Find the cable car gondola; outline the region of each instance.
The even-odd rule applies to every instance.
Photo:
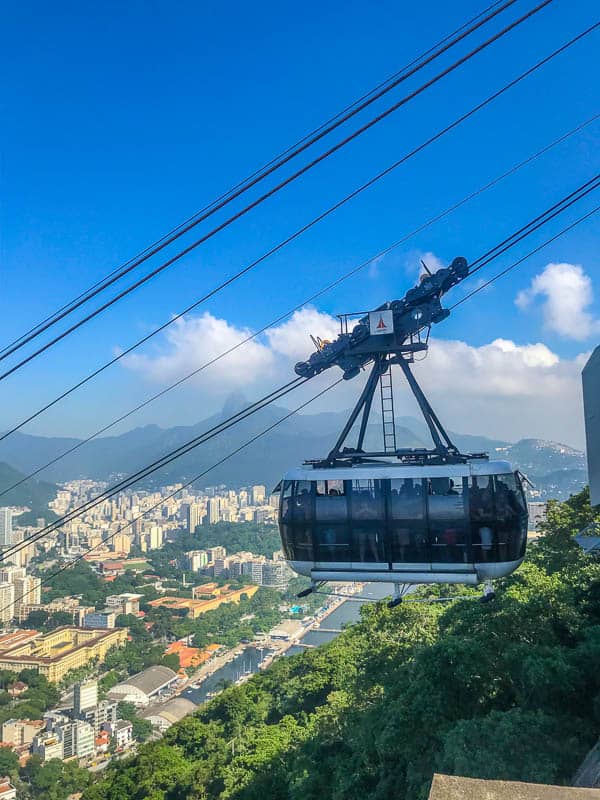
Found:
[[[486,584],[484,599],[492,597],[491,580],[511,574],[524,559],[527,536],[527,507],[520,473],[505,461],[490,461],[484,453],[462,454],[449,438],[410,369],[415,353],[427,351],[430,325],[448,317],[449,311],[441,307],[441,295],[469,274],[466,259],[456,258],[449,267],[428,274],[401,300],[387,303],[350,324],[353,315],[342,315],[339,338],[332,342],[314,340],[318,348],[307,361],[296,364],[295,373],[310,378],[334,365],[341,368],[347,381],[359,374],[366,365],[372,364],[370,376],[336,444],[327,457],[288,471],[277,488],[280,492],[279,525],[284,555],[293,570],[312,579],[312,588],[325,581],[384,581],[396,584],[394,604],[399,602],[407,585],[435,583]],[[418,403],[435,444],[432,449],[402,449],[396,448],[391,365],[399,365]],[[367,451],[363,448],[375,392],[380,387],[383,448],[377,451]],[[345,443],[356,423],[360,424],[355,447],[346,447]]]

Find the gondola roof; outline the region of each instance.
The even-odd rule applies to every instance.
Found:
[[[512,473],[513,469],[509,462],[501,460],[490,461],[482,459],[476,459],[464,463],[433,465],[401,464],[390,462],[374,462],[340,466],[319,466],[308,464],[288,470],[283,480],[310,481],[333,479],[344,480],[386,479],[435,477],[462,477],[497,474],[505,474]]]

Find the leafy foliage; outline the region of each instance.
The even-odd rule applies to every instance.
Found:
[[[131,702],[123,701],[118,704],[118,715],[120,719],[129,720],[132,724],[132,734],[135,739],[140,742],[146,741],[152,732],[152,724],[147,720],[140,717],[137,713],[136,707]]]
[[[274,551],[282,549],[277,526],[272,524],[242,523],[235,523],[219,522],[218,524],[198,526],[195,537],[199,540],[201,549],[220,545],[224,546],[229,554],[240,551],[248,551],[271,558]]]
[[[74,762],[62,762],[56,758],[44,763],[39,756],[33,755],[21,771],[21,778],[27,795],[38,800],[65,800],[74,793],[80,792],[91,784],[93,779],[91,774],[86,770],[81,768]],[[19,797],[24,796],[20,792]]]
[[[60,693],[54,685],[48,682],[46,678],[35,670],[25,669],[17,674],[7,670],[0,670],[0,724],[11,718],[18,718],[41,719],[44,712],[55,706],[60,698]],[[13,700],[6,690],[18,679],[27,685],[27,690]]]

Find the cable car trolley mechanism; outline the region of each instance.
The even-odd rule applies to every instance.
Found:
[[[350,322],[359,315],[340,315],[340,335],[332,342],[313,339],[318,349],[306,360],[295,365],[297,375],[310,378],[334,366],[342,368],[344,380],[350,380],[371,364],[370,374],[344,428],[328,456],[289,471],[277,488],[280,492],[279,525],[285,557],[293,570],[312,579],[310,592],[325,581],[392,581],[395,586],[393,605],[399,603],[410,585],[440,583],[485,584],[483,600],[493,597],[491,580],[511,574],[524,559],[527,533],[527,510],[521,474],[504,461],[490,461],[485,453],[463,454],[451,441],[410,369],[415,353],[427,352],[430,326],[447,318],[450,312],[441,305],[441,297],[469,274],[466,258],[457,257],[449,267],[423,274],[418,285],[407,292],[404,298],[386,303]],[[396,447],[391,366],[399,366],[421,410],[433,442],[432,449]],[[382,426],[381,449],[365,450],[365,440],[376,391],[379,386]],[[346,444],[357,424],[358,432],[354,447]]]

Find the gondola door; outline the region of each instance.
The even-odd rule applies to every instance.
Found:
[[[349,514],[349,481],[333,478],[314,481],[315,501],[315,521],[314,530],[315,552],[315,568],[323,570],[347,570],[351,562],[351,530]]]
[[[429,544],[432,571],[436,573],[453,572],[473,572],[473,568],[470,543],[470,525],[467,480],[462,477],[438,477],[425,479]]]
[[[365,572],[380,572],[389,570],[386,546],[386,508],[384,488],[385,482],[379,479],[366,478],[349,481],[350,495],[350,510],[352,545],[352,569]]]
[[[426,489],[426,482],[419,478],[401,478],[389,480],[388,509],[388,537],[389,557],[391,569],[396,572],[431,572],[431,561],[428,534],[425,493]]]

